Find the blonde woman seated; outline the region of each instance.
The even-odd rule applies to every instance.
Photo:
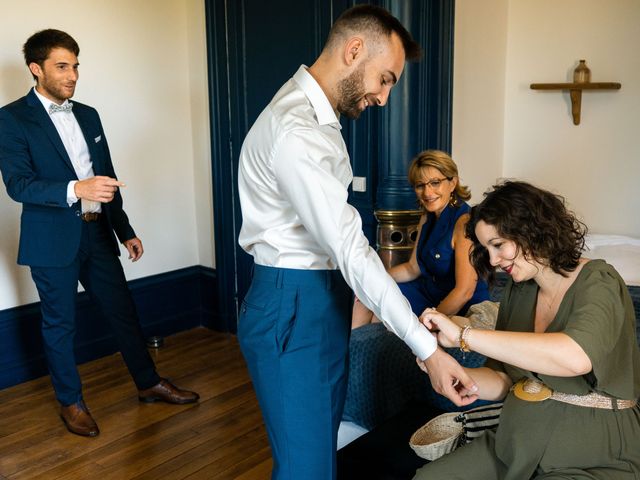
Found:
[[[602,260],[581,259],[586,228],[566,208],[562,198],[523,182],[507,182],[494,188],[479,205],[473,207],[466,234],[473,240],[472,261],[477,271],[485,277],[499,267],[511,277],[505,287],[499,310],[496,331],[461,328],[439,312],[427,311],[421,318],[428,328],[438,332],[438,340],[444,346],[474,351],[489,357],[484,368],[468,369],[479,390],[468,396],[491,400],[505,399],[497,432],[490,432],[417,471],[415,479],[527,480],[532,479],[640,479],[640,410],[637,403],[640,392],[640,352],[636,339],[636,321],[632,302],[627,288],[615,269]]]
[[[468,220],[470,207],[466,202],[471,197],[469,189],[460,183],[457,166],[450,156],[441,151],[427,150],[419,154],[412,162],[409,169],[408,178],[414,189],[423,213],[418,226],[418,236],[410,260],[389,269],[389,273],[394,279],[418,316],[428,307],[434,307],[442,313],[464,315],[469,306],[489,299],[487,283],[479,280],[469,260],[471,241],[464,236],[465,225]],[[370,311],[356,299],[353,310],[352,329],[377,320]]]

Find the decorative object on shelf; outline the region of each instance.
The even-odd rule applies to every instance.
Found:
[[[610,89],[619,90],[622,84],[615,82],[591,82],[591,72],[586,64],[586,60],[580,60],[578,66],[573,70],[573,83],[532,83],[529,88],[536,90],[569,90],[571,100],[573,121],[574,125],[580,125],[581,104],[582,94],[583,90],[601,90]]]
[[[586,65],[586,60],[580,60],[578,66],[574,70],[573,75],[573,79],[574,83],[587,83],[591,81],[591,73],[590,69]]]
[[[408,261],[411,255],[417,236],[417,228],[422,212],[419,210],[378,210],[374,212],[375,217],[378,221],[377,234],[377,245],[378,253],[383,263],[387,269],[394,265]]]

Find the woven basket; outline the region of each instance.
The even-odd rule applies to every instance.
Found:
[[[414,450],[416,454],[422,458],[432,461],[437,459],[444,455],[449,453],[456,449],[463,431],[463,427],[461,423],[454,421],[455,417],[459,415],[459,412],[452,412],[439,415],[431,420],[415,432],[410,439],[410,447]]]

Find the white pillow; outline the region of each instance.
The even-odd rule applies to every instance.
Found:
[[[586,238],[585,249],[583,256],[593,259],[603,259],[608,263],[615,267],[622,277],[627,285],[640,286],[640,239],[626,236],[614,235],[590,234]]]

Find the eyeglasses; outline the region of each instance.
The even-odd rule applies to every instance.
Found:
[[[431,181],[419,183],[415,184],[414,189],[417,190],[422,190],[428,187],[429,187],[433,190],[438,190],[441,186],[442,184],[445,180],[450,181],[452,180],[452,177],[443,177],[445,178],[431,180]]]

